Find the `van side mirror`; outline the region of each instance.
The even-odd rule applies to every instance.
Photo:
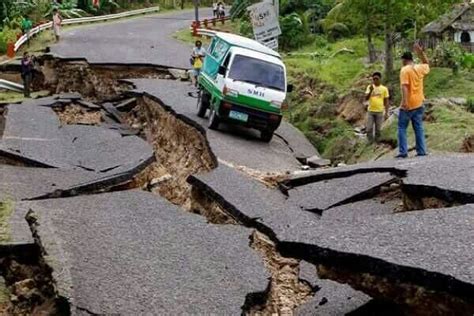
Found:
[[[294,90],[294,88],[293,84],[288,84],[287,87],[287,92],[290,93]]]
[[[221,65],[220,67],[219,65],[218,74],[225,76],[226,74],[227,69],[226,67]]]

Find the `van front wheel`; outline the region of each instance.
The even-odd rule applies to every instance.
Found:
[[[214,108],[211,107],[211,112],[210,112],[208,125],[209,129],[213,129],[214,130],[218,129],[220,121],[219,122],[219,117],[218,117],[216,112]]]
[[[274,132],[273,130],[265,130],[261,131],[261,140],[264,142],[270,142],[273,136]]]
[[[210,101],[210,97],[206,92],[202,91],[201,91],[199,95],[198,108],[197,116],[203,118],[204,118],[207,110],[209,106]]]

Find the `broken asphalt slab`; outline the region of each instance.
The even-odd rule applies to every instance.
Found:
[[[128,166],[126,170],[115,169],[104,173],[98,173],[80,169],[74,170],[66,170],[54,168],[40,168],[0,165],[0,200],[5,199],[10,199],[15,201],[24,200],[29,200],[67,196],[72,196],[80,194],[96,192],[125,183],[132,179],[137,174],[144,169],[145,165],[135,165]]]
[[[301,169],[301,165],[295,156],[303,154],[308,157],[314,156],[318,154],[314,148],[300,131],[287,122],[283,121],[275,136],[270,143],[261,142],[257,131],[237,126],[222,124],[221,130],[216,131],[207,129],[207,119],[200,118],[196,115],[197,109],[197,99],[189,96],[189,92],[197,92],[188,82],[154,79],[135,79],[127,81],[135,85],[134,93],[143,94],[156,100],[164,106],[168,107],[178,115],[181,115],[203,127],[206,131],[206,136],[214,153],[220,159],[235,165],[263,171],[284,171]]]
[[[315,264],[334,265],[339,269],[345,269],[352,274],[363,273],[373,275],[379,282],[369,282],[373,288],[363,288],[355,281],[350,285],[380,299],[392,300],[389,296],[394,294],[389,291],[380,293],[376,290],[382,279],[402,293],[409,293],[399,284],[400,280],[413,288],[418,288],[444,296],[440,304],[449,304],[450,297],[463,302],[460,306],[472,305],[474,282],[472,231],[472,224],[474,220],[473,204],[454,208],[397,214],[381,215],[374,211],[369,218],[358,216],[349,216],[351,210],[357,212],[352,203],[337,208],[346,208],[344,216],[320,216],[301,210],[292,203],[282,198],[282,194],[253,181],[248,177],[232,169],[221,166],[207,174],[191,176],[188,180],[194,187],[200,189],[220,204],[235,219],[247,226],[256,228],[273,239],[283,255],[310,261]],[[408,295],[392,299],[403,305],[409,299]],[[341,182],[335,181],[333,191],[340,190]],[[321,197],[316,190],[313,198],[325,198],[323,191]],[[340,282],[346,283],[352,280],[336,279]],[[471,164],[458,161],[458,166]],[[450,185],[448,180],[441,183]],[[344,173],[349,177],[354,173]],[[368,206],[376,208],[376,203]],[[333,274],[329,278],[336,278]]]
[[[363,174],[358,174],[343,178],[327,180],[317,182],[298,187],[288,191],[289,197],[289,202],[298,205],[305,210],[321,213],[325,210],[335,206],[347,203],[351,201],[365,199],[377,193],[382,185],[387,185],[397,179],[389,173],[365,173]]]
[[[313,233],[303,227],[292,233],[279,229],[278,238],[283,241],[278,248],[284,255],[307,260],[322,267],[319,271],[320,276],[333,279],[343,283],[348,283],[353,287],[378,298],[392,300],[400,304],[421,305],[436,301],[433,311],[455,308],[458,313],[464,315],[472,314],[474,310],[474,270],[472,264],[474,257],[474,247],[472,243],[472,224],[474,220],[474,204],[454,208],[405,213],[387,216],[372,217],[370,221],[363,220],[341,221],[321,221],[312,227]],[[419,293],[415,299],[412,295],[412,290]]]
[[[81,168],[85,170],[97,172],[105,172],[115,169],[122,172],[126,171],[130,166],[147,165],[154,159],[154,154],[151,146],[139,137],[135,136],[129,136],[123,137],[119,132],[95,126],[73,125],[67,125],[62,127],[56,114],[51,108],[31,105],[9,105],[5,117],[5,128],[0,143],[0,152],[4,152],[8,157],[15,156],[28,162],[33,161],[38,165],[66,169],[74,169]]]
[[[61,293],[77,311],[85,310],[95,314],[110,314],[133,315],[143,313],[164,314],[241,314],[250,294],[264,292],[268,284],[269,275],[257,253],[249,247],[250,230],[234,225],[220,226],[206,223],[205,218],[181,210],[153,194],[140,191],[125,191],[98,195],[20,203],[17,208],[18,212],[33,211],[37,235],[52,264],[53,274]]]
[[[348,177],[355,174],[377,172],[389,172],[403,178],[404,183],[444,188],[446,190],[463,192],[468,193],[474,193],[474,187],[470,185],[474,180],[474,155],[470,154],[453,154],[435,155],[415,158],[401,159],[393,159],[381,160],[322,170],[317,170],[299,173],[292,176],[285,184],[290,187],[295,187],[323,180]]]

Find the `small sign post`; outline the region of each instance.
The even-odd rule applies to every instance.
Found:
[[[275,8],[272,3],[268,2],[261,2],[252,5],[247,8],[249,12],[250,17],[253,28],[255,40],[273,49],[278,49],[278,36],[281,35],[281,31],[277,15],[275,11]]]

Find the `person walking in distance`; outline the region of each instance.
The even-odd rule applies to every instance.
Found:
[[[212,6],[213,8],[213,17],[216,18],[218,17],[218,4],[217,2],[213,2]]]
[[[32,28],[32,22],[28,17],[24,17],[22,20],[21,24],[21,28],[24,35],[25,34],[27,38],[27,44],[29,47],[30,33],[30,32]]]
[[[388,119],[389,107],[389,93],[388,88],[381,84],[381,80],[382,76],[380,72],[375,72],[372,76],[372,84],[369,85],[366,90],[366,100],[369,101],[367,120],[367,125],[366,129],[369,142],[372,143],[374,140],[374,130],[375,132],[375,141],[377,142],[380,137],[381,127],[384,120]]]
[[[33,77],[33,66],[34,58],[30,56],[28,52],[25,52],[21,61],[21,76],[23,81],[24,89],[24,96],[28,98],[30,97],[30,87]]]
[[[415,43],[413,49],[421,61],[421,64],[415,64],[413,60],[413,56],[411,52],[407,52],[402,55],[402,62],[403,66],[400,73],[400,81],[402,93],[398,125],[398,135],[399,153],[395,158],[405,158],[408,156],[407,133],[407,127],[411,121],[415,134],[417,156],[423,156],[427,155],[423,123],[424,105],[424,87],[423,78],[430,72],[429,61],[423,49],[419,43]]]
[[[58,9],[55,8],[53,11],[53,19],[52,24],[53,32],[55,36],[56,41],[59,41],[60,35],[60,31],[62,20],[62,19],[58,10]]]

